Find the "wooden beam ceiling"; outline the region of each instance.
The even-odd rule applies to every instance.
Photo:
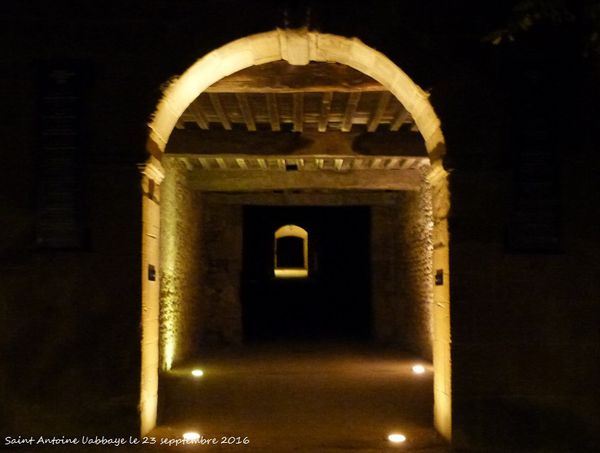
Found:
[[[360,92],[352,92],[349,96],[348,100],[346,104],[344,116],[343,121],[341,127],[342,132],[349,132],[351,129],[354,122],[354,115],[357,109],[361,94]]]
[[[196,123],[200,129],[206,130],[209,129],[208,121],[207,120],[202,109],[202,108],[196,99],[189,107],[187,111],[192,115],[193,119]]]
[[[207,89],[185,111],[176,125],[177,129],[210,129],[258,131],[267,130],[274,132],[288,131],[303,132],[310,131],[327,132],[336,131],[349,132],[354,130],[371,132],[408,130],[418,132],[415,123],[405,108],[383,85],[368,76],[347,66],[334,63],[313,63],[303,66],[294,66],[281,61],[251,67],[224,78]]]
[[[293,93],[293,132],[302,132],[303,128],[304,120],[304,94],[301,92]]]
[[[367,170],[372,171],[377,175],[377,171],[386,170],[416,170],[429,165],[428,159],[420,157],[358,156],[351,155],[334,157],[330,156],[319,157],[307,155],[295,157],[278,155],[265,158],[249,155],[242,155],[218,156],[194,154],[181,154],[177,155],[168,155],[169,162],[174,162],[190,171],[200,170],[205,171],[221,170],[234,171],[245,170],[268,171],[268,173],[263,173],[263,177],[270,176],[273,171],[286,172],[294,171],[305,172],[311,172],[322,170],[342,173]]]
[[[179,119],[167,145],[167,164],[177,166],[185,173],[187,184],[198,190],[222,193],[312,191],[327,193],[349,190],[369,192],[407,190],[416,190],[422,185],[421,169],[430,163],[423,141],[411,116],[396,97],[375,80],[345,65],[329,63],[311,63],[305,66],[293,66],[285,62],[276,62],[249,68],[229,76],[214,84],[194,100]]]
[[[333,96],[333,92],[325,92],[322,96],[321,109],[319,117],[318,128],[318,132],[325,132],[327,129]]]
[[[325,134],[314,131],[295,132],[283,131],[275,134],[269,131],[261,130],[254,132],[249,132],[243,129],[228,131],[223,130],[175,129],[171,135],[166,150],[167,154],[190,154],[219,155],[248,154],[267,157],[271,155],[311,155],[318,156],[353,155],[371,156],[376,155],[428,158],[427,151],[420,136],[408,130],[393,132],[388,131],[344,133],[340,131],[332,131]]]
[[[232,128],[228,115],[226,114],[222,104],[221,99],[219,95],[215,93],[208,93],[208,95],[210,102],[218,120],[222,126],[226,130],[231,130]]]
[[[188,187],[205,192],[234,193],[241,194],[250,192],[254,195],[261,193],[280,193],[284,198],[294,194],[321,193],[341,193],[345,191],[359,191],[367,198],[369,193],[380,193],[407,190],[419,190],[423,182],[421,168],[429,166],[428,157],[406,156],[325,156],[303,155],[295,156],[273,155],[267,156],[243,155],[166,154],[165,159],[165,166],[182,169],[185,183]]]
[[[256,93],[203,93],[185,110],[176,128],[220,129],[231,130],[240,128],[248,131],[267,130],[278,132],[283,130],[328,132],[337,131],[349,132],[354,128],[371,132],[382,130],[399,131],[403,126],[416,132],[416,127],[410,115],[389,91],[353,92],[335,92]]]
[[[328,190],[332,191],[355,190],[418,190],[421,183],[418,172],[406,173],[402,178],[392,172],[379,172],[375,175],[368,171],[362,171],[350,174],[333,174],[326,172],[319,172],[290,174],[282,172],[271,174],[265,179],[264,172],[248,170],[241,175],[235,175],[230,172],[223,172],[219,174],[213,172],[199,176],[191,176],[190,185],[194,190],[207,191],[230,192],[288,190]]]
[[[221,193],[217,192],[205,193],[206,201],[222,204],[245,205],[280,206],[284,205],[305,206],[396,206],[399,201],[398,192],[384,191],[365,191],[355,190],[349,193],[331,192],[293,192],[289,191],[281,192],[253,192]]]
[[[252,111],[249,103],[246,94],[242,93],[236,93],[236,97],[238,101],[240,110],[248,131],[257,131],[256,125]]]
[[[375,110],[368,124],[367,128],[368,132],[372,132],[376,131],[386,111],[391,95],[390,91],[386,91],[381,93]]]
[[[309,92],[319,92],[334,91],[338,92],[367,91],[384,91],[385,89],[380,83],[368,76],[348,66],[335,63],[312,62],[307,65],[301,66],[291,65],[283,60],[250,67],[226,77],[207,88],[206,92],[225,93],[235,93],[239,92],[248,93],[263,93],[274,92],[278,93]]]
[[[277,132],[281,130],[279,109],[278,106],[277,99],[274,93],[266,93],[265,95],[266,97],[267,107],[270,125],[272,131]]]
[[[408,111],[402,106],[401,105],[401,109],[399,109],[390,125],[390,131],[398,131],[403,124],[406,123],[409,118],[410,115]]]

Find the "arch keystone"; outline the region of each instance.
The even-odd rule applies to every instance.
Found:
[[[300,29],[278,29],[281,49],[281,58],[293,65],[307,65],[310,60],[310,49],[309,34],[306,28]]]

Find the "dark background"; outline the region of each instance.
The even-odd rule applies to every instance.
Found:
[[[343,340],[369,340],[371,331],[370,270],[370,210],[365,207],[246,207],[244,211],[244,237],[242,291],[243,322],[246,339],[263,340],[267,339],[286,340],[295,339],[319,341],[324,339]],[[307,278],[275,278],[273,272],[274,259],[273,255],[274,233],[279,227],[290,224],[297,225],[308,231],[308,252],[309,274]]]
[[[458,445],[494,445],[503,450],[546,448],[591,451],[600,431],[598,305],[600,299],[597,183],[598,57],[590,43],[596,23],[587,2],[577,3],[573,20],[541,20],[497,46],[482,38],[522,18],[512,2],[414,1],[281,2],[160,0],[79,2],[4,1],[0,13],[0,69],[2,188],[0,195],[0,303],[1,330],[0,419],[3,434],[138,432],[136,408],[139,388],[140,238],[140,178],[135,164],[145,161],[146,126],[166,83],[207,52],[237,38],[281,26],[307,25],[322,32],[358,37],[396,62],[416,83],[431,92],[431,101],[441,121],[448,148],[445,164],[450,173],[452,208],[450,213],[454,439]],[[77,136],[62,173],[59,204],[64,215],[51,225],[76,225],[58,230],[72,241],[59,247],[39,239],[48,206],[40,183],[62,165],[45,161],[43,92],[49,71],[72,71],[86,79],[77,92],[76,118],[67,126]]]

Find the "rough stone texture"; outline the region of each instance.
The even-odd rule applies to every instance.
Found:
[[[201,230],[200,226],[201,212],[198,192],[191,191],[185,184],[185,179],[178,170],[167,167],[165,179],[161,186],[161,317],[161,347],[163,367],[168,366],[169,362],[186,359],[193,347],[196,329],[199,319],[202,319],[201,307],[198,302],[200,293],[201,251],[199,245]]]
[[[199,345],[237,343],[241,342],[241,311],[239,297],[239,276],[241,265],[241,206],[210,203],[210,195],[190,189],[186,184],[185,174],[177,167],[167,167],[166,176],[161,188],[162,230],[161,243],[161,349],[163,356],[163,366],[171,348],[175,348],[174,361],[184,360],[193,355]]]
[[[143,435],[155,426],[157,415],[158,385],[160,362],[160,278],[156,276],[160,271],[160,188],[159,184],[165,175],[158,169],[147,164],[144,168],[141,184],[142,194],[142,214],[141,289],[142,296],[141,323],[141,337],[140,344],[141,348],[140,397],[139,409],[140,413],[140,431]],[[153,177],[148,175],[153,173]]]
[[[398,320],[403,339],[403,344],[411,351],[432,360],[433,308],[432,229],[433,224],[430,189],[425,180],[419,192],[400,192],[401,197],[396,215],[399,223],[398,235],[400,243],[397,252],[400,257],[398,269],[395,274],[398,287],[398,292],[397,296],[401,301]]]
[[[389,204],[389,193],[384,196],[386,205],[373,205],[371,225],[372,305],[375,339],[380,342],[399,344],[425,358],[431,359],[431,305],[432,301],[431,282],[431,213],[428,188],[424,186],[420,192],[397,192],[394,204]],[[189,233],[183,236],[187,250],[175,255],[203,261],[192,266],[184,265],[175,283],[165,280],[163,305],[171,306],[169,301],[175,288],[182,288],[181,304],[194,304],[194,322],[188,322],[191,318],[174,313],[173,319],[190,328],[190,337],[200,345],[241,343],[243,337],[241,316],[240,277],[242,258],[242,205],[234,203],[227,203],[228,195],[205,193],[197,195],[193,204],[187,206],[185,197],[179,199],[182,204],[177,209],[177,219],[185,219],[185,226],[179,226]],[[328,196],[328,204],[335,198],[336,204],[353,203],[353,195],[340,193]],[[262,203],[278,203],[279,195],[262,194]],[[319,196],[306,193],[303,197],[304,204],[312,196],[318,204]],[[192,267],[199,270],[200,279],[188,273]],[[164,228],[173,228],[172,219],[164,222]],[[180,186],[179,191],[189,195],[189,189]],[[184,209],[195,209],[193,214],[183,214]],[[196,250],[193,256],[188,256],[189,250]],[[169,323],[170,317],[165,315],[164,322]],[[191,227],[200,230],[190,234]],[[163,210],[167,205],[168,201],[163,201]],[[167,177],[168,184],[175,179]],[[196,347],[189,344],[191,352]],[[192,218],[199,221],[193,225]]]
[[[371,250],[373,289],[372,293],[376,338],[380,341],[401,345],[412,352],[430,360],[432,359],[432,306],[433,302],[432,281],[432,236],[431,197],[428,185],[424,181],[421,190],[417,192],[409,191],[397,192],[395,206],[377,206],[372,208],[372,241]]]
[[[448,224],[448,214],[450,206],[450,195],[448,187],[448,173],[439,165],[434,165],[426,176],[428,186],[431,192],[431,201],[433,226],[432,237],[433,246],[432,261],[435,279],[443,279],[433,286],[432,318],[433,322],[433,360],[436,371],[434,378],[434,424],[437,430],[447,439],[452,439],[453,432],[452,417],[452,369],[451,346],[452,339],[451,324],[450,285],[450,258]]]
[[[196,244],[201,247],[204,259],[203,263],[201,299],[200,303],[205,317],[200,321],[201,331],[197,341],[203,344],[239,344],[242,340],[242,328],[240,294],[240,277],[242,262],[242,211],[240,205],[227,205],[211,203],[210,194],[204,195],[203,214],[201,223],[202,235],[201,243]]]

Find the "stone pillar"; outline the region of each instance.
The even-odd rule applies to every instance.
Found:
[[[159,161],[152,157],[148,162],[140,167],[142,174],[142,273],[141,348],[141,371],[140,394],[140,431],[143,436],[156,426],[158,393],[159,343],[159,248],[160,222],[160,200],[159,187],[165,174]]]
[[[450,208],[450,197],[448,187],[447,173],[439,161],[434,163],[428,177],[432,190],[433,219],[434,223],[433,238],[433,271],[434,275],[433,344],[434,384],[434,424],[437,430],[450,442],[452,435],[451,366],[450,298],[449,281],[449,240],[447,216]]]

